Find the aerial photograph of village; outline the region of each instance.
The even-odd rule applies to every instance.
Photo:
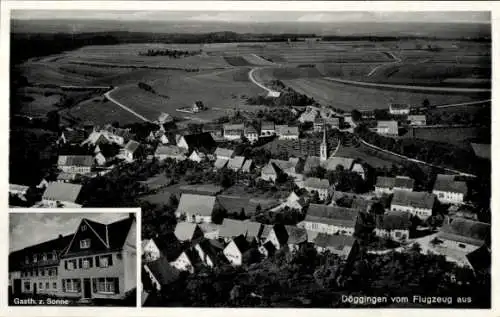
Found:
[[[141,284],[137,286],[143,308],[152,307],[369,308],[491,308],[491,111],[492,45],[490,12],[270,11],[254,11],[167,11],[15,10],[11,11],[10,58],[9,207],[12,212],[19,208],[83,208],[140,208],[141,245],[137,247]],[[34,241],[10,260],[9,274],[19,274],[8,290],[29,297],[45,288],[32,285],[38,245],[52,244],[60,274],[70,244],[55,237]],[[127,276],[81,276],[65,286],[49,285],[50,292],[74,291],[72,300],[92,302],[99,290],[124,298]],[[115,247],[123,250],[126,232],[114,231],[122,238]],[[78,224],[103,227],[80,218]],[[18,270],[29,264],[30,272]]]

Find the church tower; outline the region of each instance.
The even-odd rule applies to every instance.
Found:
[[[320,146],[320,160],[322,161],[326,161],[328,158],[328,153],[326,137],[326,125],[327,124],[323,123],[323,138],[322,142]]]

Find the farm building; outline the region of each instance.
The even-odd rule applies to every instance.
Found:
[[[228,160],[232,158],[234,153],[234,150],[222,148],[219,147],[215,150],[214,155],[216,158],[217,159],[221,159]]]
[[[395,179],[393,190],[400,190],[409,191],[413,191],[415,181],[409,177],[403,176],[396,176]]]
[[[436,196],[439,201],[443,203],[458,204],[463,203],[467,195],[468,191],[467,183],[463,181],[456,181],[453,176],[449,177],[446,177],[442,175],[438,175],[434,185],[433,192]]]
[[[290,157],[287,161],[283,160],[273,159],[270,160],[270,162],[276,165],[283,172],[289,176],[293,177],[294,178],[302,178],[302,175],[300,174],[298,170],[301,164],[302,160],[298,158]]]
[[[66,173],[75,174],[86,174],[90,173],[92,168],[94,164],[94,158],[90,155],[60,155],[58,158],[58,168]]]
[[[395,178],[390,177],[378,176],[376,180],[375,188],[375,192],[377,196],[380,196],[384,194],[392,194],[395,183]]]
[[[355,227],[357,220],[359,211],[355,209],[335,206],[330,206],[319,204],[310,204],[305,219],[296,226],[304,228],[307,230],[330,234],[353,235],[354,233]]]
[[[173,159],[177,161],[185,160],[186,158],[187,151],[183,148],[171,145],[159,145],[156,150],[154,154],[154,157],[159,160],[164,160],[168,158]]]
[[[241,138],[244,134],[244,125],[243,123],[241,124],[224,124],[223,127],[223,131],[224,139],[231,140],[240,140]]]
[[[77,203],[78,198],[82,189],[82,185],[77,184],[73,184],[58,182],[50,182],[42,196],[42,201],[43,205],[52,208],[62,207],[67,208],[78,208],[82,206]]]
[[[267,164],[267,165],[262,168],[261,173],[261,178],[266,181],[270,181],[275,182],[276,180],[283,172],[276,164],[271,161]]]
[[[215,146],[216,146],[215,142],[210,133],[206,132],[203,133],[184,135],[180,137],[177,141],[177,146],[185,149],[189,151],[196,149],[199,150],[212,151]]]
[[[299,128],[297,127],[293,127],[285,125],[277,125],[276,128],[276,134],[280,140],[297,140],[299,137]]]
[[[327,250],[336,255],[343,258],[348,258],[354,248],[356,243],[356,239],[350,236],[340,235],[335,235],[324,233],[318,233],[312,241],[316,248],[318,252],[323,252]]]
[[[211,222],[212,213],[215,207],[216,199],[214,196],[201,195],[189,194],[182,194],[180,200],[178,207],[175,213],[177,218],[185,216],[186,221],[191,222],[201,223],[206,222],[210,223]]]
[[[426,124],[426,116],[424,115],[409,115],[407,119],[409,124],[415,126],[425,126]]]
[[[376,131],[378,134],[392,136],[399,136],[398,123],[397,121],[378,121],[377,124]]]
[[[202,132],[209,133],[215,141],[222,141],[224,138],[223,132],[223,128],[222,124],[204,124],[202,128]]]
[[[274,122],[265,121],[261,123],[261,131],[260,133],[261,137],[265,137],[274,136],[276,133],[275,125]]]
[[[122,150],[121,153],[124,158],[127,162],[133,162],[136,157],[136,153],[140,145],[140,143],[136,141],[130,140],[125,146]]]
[[[244,135],[247,140],[251,143],[258,141],[259,137],[259,133],[256,128],[250,125],[249,125],[245,127],[244,131]]]
[[[392,239],[392,240],[401,242],[409,239],[412,232],[413,232],[414,228],[413,224],[411,220],[412,214],[408,212],[394,211],[390,211],[382,215],[377,215],[376,221],[375,234],[379,237]]]
[[[227,168],[234,170],[232,171],[237,171],[241,169],[245,160],[245,157],[241,156],[235,156],[235,157],[230,159],[227,164]]]
[[[303,188],[305,188],[309,193],[317,192],[321,200],[326,200],[328,196],[330,189],[330,185],[328,180],[326,179],[321,179],[313,177],[310,177],[305,180],[303,184]]]
[[[491,224],[480,222],[472,220],[446,217],[445,221],[438,234],[437,238],[442,241],[439,247],[447,248],[468,253],[474,251],[485,244],[489,244],[491,237]]]
[[[430,193],[424,192],[413,192],[402,190],[395,190],[391,203],[390,211],[403,211],[410,212],[412,215],[424,220],[431,216],[435,205],[435,195]]]
[[[389,109],[389,113],[393,115],[409,115],[410,111],[410,105],[406,104],[390,104]]]

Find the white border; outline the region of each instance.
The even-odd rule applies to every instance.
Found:
[[[351,2],[343,1],[335,2],[313,1],[271,1],[267,2],[255,1],[171,1],[165,2],[153,1],[15,1],[1,0],[0,5],[0,81],[0,96],[3,100],[1,110],[0,127],[8,127],[8,85],[10,21],[9,14],[11,9],[84,10],[160,10],[185,11],[388,11],[493,11],[491,16],[493,45],[492,49],[493,65],[493,89],[492,98],[495,103],[499,96],[496,83],[499,79],[498,67],[494,57],[500,56],[496,42],[500,40],[497,30],[500,5],[489,1],[428,1],[424,2],[412,1],[365,1]],[[6,307],[6,296],[0,295],[0,316],[107,316],[111,314],[125,317],[130,316],[144,316],[167,315],[171,316],[194,315],[212,316],[237,314],[241,317],[259,315],[276,317],[281,314],[288,317],[313,314],[318,317],[335,315],[348,316],[372,315],[381,316],[419,316],[428,312],[434,316],[497,316],[496,311],[500,301],[500,289],[497,281],[497,257],[496,246],[500,236],[493,234],[492,290],[492,310],[442,309],[353,309],[349,310],[309,309],[207,309],[163,308],[132,308],[34,307]],[[8,240],[7,208],[0,219],[0,229],[3,233],[4,243],[0,245],[3,259],[0,263],[0,281],[6,282],[7,278]],[[0,155],[1,172],[0,185],[0,197],[7,206],[8,166],[8,155]],[[495,228],[497,223],[496,217],[498,184],[498,170],[494,168],[492,176],[492,227]],[[5,150],[1,153],[8,153],[8,132],[4,131],[0,146]],[[493,107],[493,136],[496,135],[495,123],[499,122],[497,110]],[[492,137],[492,158],[496,157],[497,141]],[[140,247],[140,215],[138,215],[138,251]],[[79,212],[89,212],[89,209],[79,209]],[[138,263],[141,258],[138,253]]]

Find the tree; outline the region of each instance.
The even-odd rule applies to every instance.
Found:
[[[227,214],[226,210],[219,206],[216,206],[213,211],[212,214],[212,222],[216,224],[221,224],[224,218],[226,218]]]
[[[362,117],[362,116],[361,112],[355,109],[351,111],[351,115],[352,119],[354,122],[358,122],[361,121]]]
[[[425,98],[422,103],[422,106],[425,108],[429,108],[430,106],[430,101],[426,98]]]
[[[57,110],[54,110],[47,113],[47,126],[49,130],[54,131],[59,131],[60,123],[60,116]]]

